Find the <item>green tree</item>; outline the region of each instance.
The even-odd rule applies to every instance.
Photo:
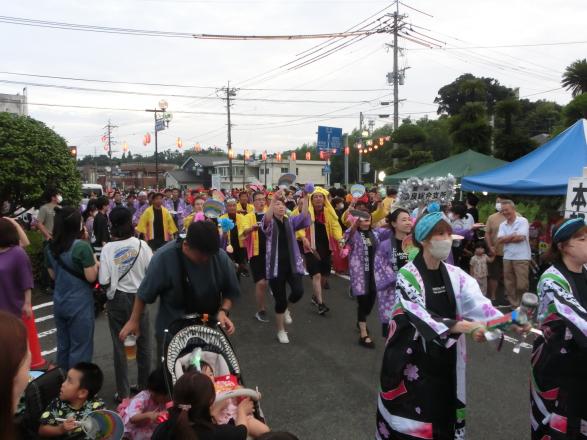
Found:
[[[490,154],[490,145],[492,129],[487,120],[485,113],[485,104],[477,102],[475,103],[467,102],[461,109],[458,114],[450,118],[450,131],[454,144],[453,149],[453,153],[459,153],[471,149],[486,154]]]
[[[566,125],[567,127],[575,123],[578,119],[585,118],[587,119],[587,93],[585,93],[575,97],[571,102],[564,107],[564,113],[566,120]]]
[[[562,84],[566,89],[571,91],[573,97],[586,93],[587,93],[587,58],[577,60],[567,67],[563,75]]]
[[[81,197],[81,179],[76,167],[75,160],[71,157],[65,140],[43,123],[32,118],[1,112],[0,117],[0,182],[0,200],[10,200],[13,210],[21,206],[28,209],[38,203],[46,187],[55,186],[62,194],[66,202],[77,203]]]
[[[440,88],[434,102],[438,104],[438,114],[447,114],[453,116],[458,114],[463,106],[469,102],[484,102],[488,114],[493,114],[493,109],[496,102],[515,96],[515,91],[500,84],[496,79],[483,77],[479,78],[469,73],[460,76],[453,82]]]
[[[437,161],[449,157],[452,146],[452,141],[449,132],[449,118],[445,116],[441,116],[438,120],[433,120],[426,118],[422,118],[415,123],[423,129],[426,135],[425,148],[432,152],[433,160]]]

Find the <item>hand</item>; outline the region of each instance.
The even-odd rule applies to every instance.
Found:
[[[511,324],[510,329],[516,332],[516,333],[526,335],[532,328],[531,323],[527,323],[522,326],[520,326],[516,324]]]
[[[239,403],[238,407],[238,411],[240,415],[245,416],[245,417],[253,414],[254,410],[254,405],[250,398],[246,398]]]
[[[470,322],[468,331],[471,336],[475,342],[486,342],[485,333],[487,330],[484,324],[483,324],[479,322]]]
[[[302,241],[303,249],[304,249],[304,253],[308,253],[311,252],[311,245],[309,241],[306,237],[303,237],[301,241]]]
[[[492,256],[496,255],[496,250],[494,246],[489,246],[489,255]]]
[[[65,432],[67,432],[75,430],[79,426],[77,421],[76,420],[72,418],[68,418],[64,423],[63,421],[62,427]]]
[[[221,414],[225,408],[229,405],[230,401],[230,399],[226,399],[226,400],[216,403],[213,404],[210,410],[211,415],[213,419],[218,419]]]
[[[483,223],[474,223],[472,227],[473,230],[475,230],[485,227],[485,224]]]
[[[230,335],[234,334],[235,331],[235,327],[231,320],[226,316],[225,312],[221,310],[218,314],[218,321],[220,322],[220,326],[225,330],[226,334],[230,336]]]
[[[138,337],[140,334],[140,323],[141,322],[130,319],[124,326],[121,330],[119,334],[119,340],[124,341],[129,334],[132,334]]]
[[[148,417],[151,422],[156,422],[158,417],[159,417],[159,412],[155,411],[151,411],[144,414],[148,416]]]
[[[280,189],[276,191],[273,196],[274,199],[279,198],[283,198],[284,196],[284,191],[281,189]]]
[[[25,302],[22,307],[22,313],[27,317],[25,318],[29,319],[32,317],[33,309],[32,311],[32,306],[30,302]]]

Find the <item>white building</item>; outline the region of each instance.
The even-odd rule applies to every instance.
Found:
[[[303,184],[310,182],[316,185],[326,185],[326,177],[323,173],[323,169],[326,163],[325,161],[287,160],[278,161],[272,157],[265,160],[250,160],[246,162],[241,159],[234,159],[232,162],[233,176],[233,188],[241,188],[249,184],[259,182],[267,187],[271,187],[276,186],[279,178],[283,174],[288,173],[297,174],[296,183]],[[229,190],[230,184],[228,160],[214,161],[214,173],[212,177],[212,182],[219,182],[220,187]]]
[[[11,94],[0,94],[0,112],[6,112],[23,116],[27,116],[28,112],[27,99],[26,88],[25,88],[22,95],[20,94],[13,95]]]

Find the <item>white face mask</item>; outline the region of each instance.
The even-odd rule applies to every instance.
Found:
[[[497,212],[501,211],[501,204],[500,202],[496,202],[495,207],[496,211],[499,211]]]
[[[61,195],[57,195],[57,201],[59,204],[62,203],[63,199]]]
[[[445,260],[449,255],[451,251],[452,247],[452,242],[451,238],[446,240],[430,240],[430,246],[429,250],[431,255],[435,258],[439,260]]]

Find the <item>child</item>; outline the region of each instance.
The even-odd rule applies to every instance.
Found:
[[[470,275],[474,277],[477,281],[483,294],[487,297],[487,283],[488,271],[487,264],[493,262],[495,257],[490,257],[485,254],[485,247],[483,242],[478,242],[475,246],[475,254],[471,257],[470,264]],[[490,298],[491,300],[495,300],[495,298]]]
[[[214,384],[216,395],[220,396],[225,392],[234,390],[240,388],[235,377],[231,375],[215,377],[213,369],[207,362],[201,362],[201,372],[209,377]],[[215,423],[221,425],[228,424],[232,421],[236,421],[238,413],[238,404],[237,399],[232,398],[226,400],[218,405],[213,405],[212,409],[212,413]],[[247,417],[246,425],[250,436],[255,438],[269,431],[269,426],[258,420],[251,415]]]
[[[169,399],[166,386],[164,374],[162,369],[157,369],[150,374],[147,383],[147,389],[142,391],[132,398],[126,408],[118,408],[125,424],[125,436],[130,440],[150,440],[157,424],[157,419],[160,417],[161,413],[166,411],[166,403]]]
[[[79,362],[68,371],[67,376],[61,387],[59,397],[54,399],[45,410],[40,419],[39,436],[44,438],[48,437],[62,439],[83,439],[85,435],[77,422],[83,420],[89,413],[105,407],[104,402],[96,396],[103,384],[103,373],[96,364],[85,362]],[[56,421],[58,418],[67,420],[63,422]]]

